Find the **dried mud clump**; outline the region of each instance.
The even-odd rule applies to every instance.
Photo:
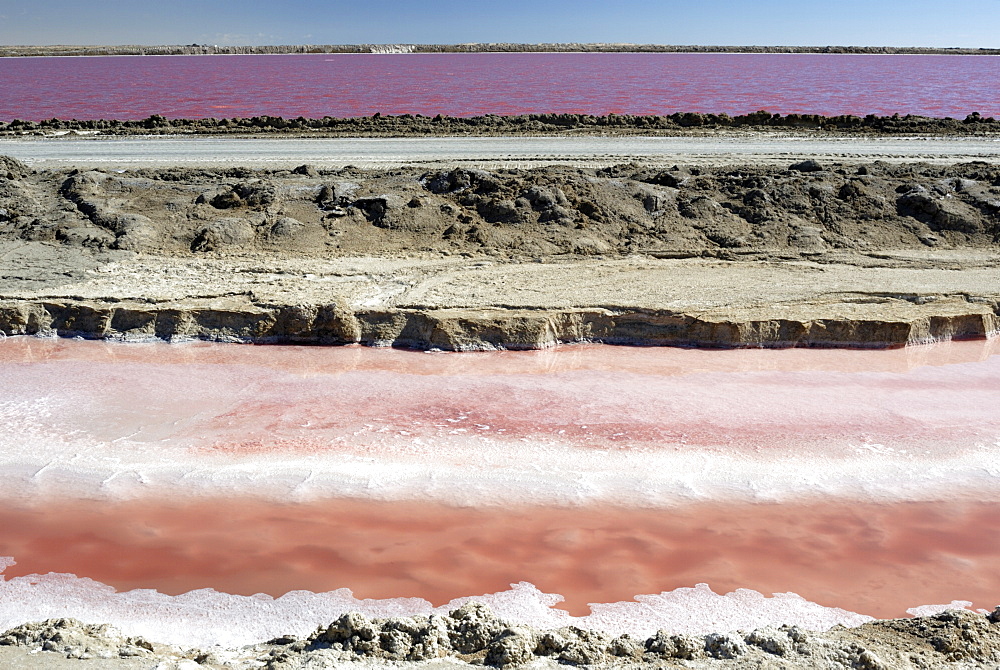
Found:
[[[663,668],[667,667],[742,668],[841,668],[879,670],[902,668],[989,668],[1000,660],[1000,614],[986,616],[966,611],[949,611],[930,617],[881,621],[850,629],[839,627],[825,633],[807,632],[794,626],[702,635],[679,635],[661,631],[642,642],[626,634],[615,636],[570,626],[553,630],[540,630],[501,621],[484,605],[469,603],[447,616],[369,619],[353,612],[302,640],[289,637],[271,641],[269,651],[258,658],[274,669],[320,667],[346,661],[424,661],[448,656],[475,665],[509,668],[546,661],[554,666]]]
[[[0,178],[4,178],[10,180],[23,178],[29,175],[32,171],[25,164],[12,157],[0,155]]]

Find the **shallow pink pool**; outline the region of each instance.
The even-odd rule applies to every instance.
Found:
[[[42,615],[67,615],[67,588],[92,619],[171,631],[183,603],[246,617],[265,604],[276,617],[259,634],[313,627],[338,609],[372,607],[374,612],[422,611],[481,593],[504,614],[535,623],[575,623],[619,630],[743,628],[785,621],[818,627],[905,614],[908,608],[967,600],[971,607],[992,608],[1000,587],[994,568],[1000,556],[1000,341],[960,342],[885,351],[805,350],[727,351],[571,346],[546,351],[448,354],[357,348],[264,347],[205,344],[123,344],[10,337],[0,343],[0,555],[14,558],[0,582],[0,626]],[[201,626],[207,641],[234,642],[229,638]]]

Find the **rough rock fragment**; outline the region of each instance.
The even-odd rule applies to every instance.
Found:
[[[527,627],[512,627],[501,632],[488,646],[485,660],[487,664],[502,668],[513,665],[523,664],[533,659],[537,642],[535,632]]]
[[[191,250],[202,252],[214,251],[228,247],[239,247],[250,243],[255,237],[254,229],[250,222],[246,219],[235,217],[226,217],[213,221],[199,230],[191,244]]]
[[[902,216],[911,216],[926,223],[933,229],[939,231],[954,231],[972,234],[982,232],[983,228],[980,217],[974,208],[953,197],[935,195],[918,186],[902,194],[897,201],[897,209]]]
[[[490,608],[480,603],[469,602],[449,614],[448,625],[450,643],[453,648],[460,653],[469,654],[475,653],[483,649],[508,626],[494,615]]]
[[[107,624],[98,625],[86,624],[71,618],[51,619],[38,623],[28,623],[11,629],[0,635],[0,645],[27,647],[60,653],[68,658],[83,659],[99,658],[104,659],[148,656],[153,649],[152,644],[140,637],[126,637]]]
[[[703,655],[705,648],[705,640],[695,636],[671,634],[662,630],[646,641],[645,646],[648,652],[667,658],[672,658],[692,660]]]

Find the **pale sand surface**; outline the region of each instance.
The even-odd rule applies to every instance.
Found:
[[[951,163],[975,160],[1000,163],[1000,139],[993,137],[819,137],[801,133],[760,133],[739,131],[718,132],[702,137],[464,137],[421,138],[236,138],[202,137],[0,138],[0,155],[10,155],[37,169],[67,166],[112,169],[179,166],[192,167],[217,167],[292,168],[305,163],[328,168],[352,166],[371,169],[408,165],[441,166],[459,165],[489,169],[565,165],[597,167],[632,161],[669,166],[673,164],[726,165],[742,161],[759,165],[787,163],[808,158],[851,163],[865,161]]]
[[[58,302],[95,308],[171,309],[261,315],[276,305],[320,305],[336,303],[353,313],[419,313],[472,322],[503,321],[506,314],[543,318],[582,309],[610,314],[664,312],[716,325],[779,321],[807,324],[817,320],[871,323],[921,323],[931,317],[976,318],[979,324],[972,336],[998,331],[995,309],[1000,296],[1000,264],[991,252],[974,250],[888,252],[875,257],[833,253],[816,260],[731,262],[714,259],[658,259],[640,256],[605,260],[549,259],[544,262],[501,263],[491,259],[358,257],[329,259],[277,258],[261,254],[197,259],[129,254],[96,254],[44,243],[0,242],[0,251],[8,265],[7,276],[0,279],[0,301],[24,305]],[[552,344],[557,339],[587,339],[587,333],[541,334],[534,346]],[[878,344],[882,336],[859,330],[856,344]],[[918,328],[892,343],[901,344],[924,336]],[[717,344],[740,344],[732,335],[720,335]],[[218,332],[216,336],[241,338],[239,332]],[[470,334],[469,348],[485,346]],[[466,327],[457,325],[459,340]]]
[[[987,250],[903,250],[871,256],[833,252],[808,260],[783,261],[775,260],[659,259],[642,256],[603,260],[549,258],[541,262],[503,262],[488,258],[458,258],[419,254],[415,257],[283,258],[265,254],[191,258],[130,254],[98,254],[46,243],[0,242],[0,255],[6,263],[6,276],[0,279],[0,299],[70,298],[104,300],[172,302],[212,300],[315,305],[340,297],[353,307],[439,309],[631,307],[726,315],[751,309],[756,316],[795,314],[797,309],[807,312],[874,314],[887,311],[920,311],[907,295],[1000,297],[1000,257]]]

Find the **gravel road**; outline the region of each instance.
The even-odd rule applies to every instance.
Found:
[[[51,168],[66,165],[109,168],[152,167],[187,164],[209,166],[237,165],[282,168],[306,163],[326,167],[382,168],[407,164],[459,163],[494,169],[500,167],[520,168],[559,163],[594,167],[636,160],[658,163],[695,162],[704,165],[750,161],[757,163],[779,163],[806,158],[849,162],[878,160],[952,163],[973,160],[1000,162],[1000,138],[888,137],[848,137],[818,138],[753,134],[704,137],[510,137],[366,138],[362,139],[324,138],[140,137],[117,138],[82,137],[0,139],[0,155],[10,155],[36,168]]]

